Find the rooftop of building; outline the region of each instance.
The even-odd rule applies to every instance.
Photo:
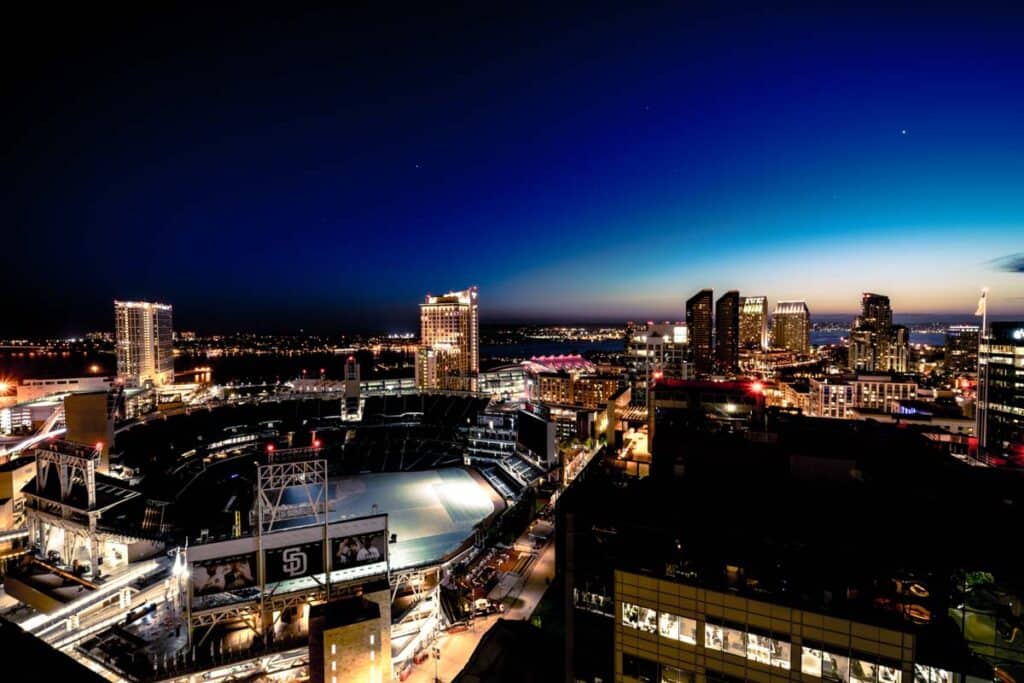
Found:
[[[56,474],[51,474],[47,479],[45,487],[41,487],[38,478],[34,478],[24,487],[23,492],[49,501],[59,502],[79,510],[88,510],[87,492],[84,485],[80,484],[72,487],[68,495],[62,501],[60,493],[60,484]],[[122,480],[96,472],[95,478],[96,490],[94,510],[106,510],[136,497],[140,494]]]
[[[777,301],[774,315],[795,313],[804,314],[808,312],[806,301],[802,300],[790,300],[786,301]]]
[[[821,384],[843,385],[857,382],[894,383],[899,383],[916,384],[917,379],[913,376],[896,373],[868,372],[851,373],[853,372],[825,376],[820,379],[812,379],[811,381]]]
[[[702,380],[685,380],[663,377],[656,380],[654,390],[680,390],[703,391],[716,391],[742,393],[760,393],[761,389],[760,383],[756,381],[724,381]]]
[[[534,356],[521,364],[524,368],[534,373],[545,372],[570,371],[581,371],[592,372],[595,368],[595,364],[578,354],[567,354],[563,355]]]

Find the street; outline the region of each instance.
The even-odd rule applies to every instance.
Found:
[[[541,600],[555,572],[555,544],[552,536],[540,551],[536,560],[531,564],[527,574],[503,603],[506,607],[505,613],[476,619],[472,628],[464,632],[442,635],[437,642],[441,655],[438,665],[438,678],[446,683],[454,679],[466,664],[482,637],[498,618],[517,620],[529,619]],[[433,683],[435,674],[435,663],[431,658],[415,667],[407,680],[411,683]],[[520,539],[520,543],[529,543],[528,537],[525,533]]]

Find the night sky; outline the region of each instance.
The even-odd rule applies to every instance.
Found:
[[[779,298],[806,298],[815,314],[853,312],[863,290],[888,293],[898,313],[972,313],[980,286],[992,286],[990,312],[1024,315],[1024,276],[1014,255],[1024,251],[1024,10],[972,4],[959,9],[846,9],[820,2],[787,10],[743,10],[720,3],[642,9],[507,7],[433,11],[383,3],[377,8],[253,14],[249,4],[213,10],[122,10],[109,14],[9,16],[4,107],[1,337],[113,328],[113,298],[145,298],[173,303],[177,328],[203,331],[412,329],[423,294],[479,284],[483,321],[681,318],[684,298],[705,286]]]

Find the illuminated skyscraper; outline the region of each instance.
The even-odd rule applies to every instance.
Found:
[[[805,301],[801,300],[794,301],[778,301],[773,315],[771,327],[773,347],[787,350],[802,354],[809,353],[810,318],[808,308]]]
[[[987,454],[1011,459],[1018,464],[1024,463],[1024,321],[990,323],[988,333],[982,336],[978,349],[978,366],[979,378],[976,418],[976,433],[981,451]]]
[[[686,360],[686,352],[688,348],[688,337],[686,323],[657,323],[649,322],[645,328],[630,322],[627,326],[628,334],[625,345],[625,363],[635,376],[631,397],[635,405],[646,405],[646,391],[654,377],[689,379],[689,365]]]
[[[768,313],[767,298],[763,296],[743,297],[741,301],[739,327],[740,331],[739,342],[741,348],[750,349],[765,350],[769,347],[768,328]]]
[[[173,353],[172,306],[166,304],[146,302],[115,301],[115,330],[118,379],[127,386],[161,385],[174,383]]]
[[[479,372],[479,335],[478,290],[476,286],[465,290],[449,292],[440,296],[427,295],[425,302],[420,304],[421,336],[416,362],[416,381],[419,388],[475,391]]]
[[[738,291],[730,290],[721,296],[716,303],[715,318],[715,363],[718,370],[725,372],[733,372],[738,368],[739,346],[740,297]]]
[[[849,356],[849,367],[857,371],[870,372],[906,372],[909,348],[909,333],[906,327],[892,324],[892,311],[888,296],[865,292],[862,297],[862,314],[855,319],[850,333]]]
[[[713,291],[705,288],[686,301],[686,323],[688,331],[691,358],[698,373],[710,373],[713,368],[712,321]]]

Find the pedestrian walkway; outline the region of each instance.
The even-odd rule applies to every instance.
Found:
[[[441,635],[436,643],[442,655],[437,662],[437,675],[441,682],[448,683],[454,679],[466,664],[483,636],[498,618],[514,620],[529,620],[554,577],[555,567],[555,544],[550,538],[526,569],[526,574],[515,583],[508,596],[503,602],[506,608],[504,613],[475,619],[471,628],[461,632]],[[407,681],[411,683],[433,683],[435,674],[435,660],[429,659],[416,666]],[[517,543],[526,544],[531,542],[527,531]]]

